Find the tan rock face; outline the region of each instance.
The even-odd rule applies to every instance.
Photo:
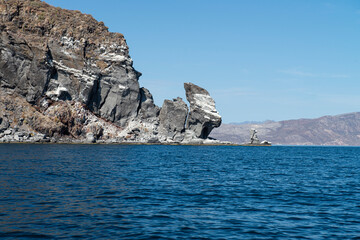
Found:
[[[0,91],[0,117],[11,124],[7,127],[18,128],[23,128],[24,130],[28,130],[43,133],[49,136],[56,134],[62,135],[66,130],[66,126],[59,121],[57,121],[50,117],[44,115],[33,106],[30,104],[23,98],[15,94],[8,94],[1,90]]]

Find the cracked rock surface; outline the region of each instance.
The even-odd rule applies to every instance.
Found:
[[[186,103],[179,97],[172,100],[164,100],[164,102],[161,109],[159,118],[160,122],[159,130],[161,134],[165,137],[165,140],[180,142],[182,141],[184,137],[185,127],[185,123],[188,112],[188,107]]]
[[[0,6],[0,142],[93,142],[113,143],[123,142],[146,143],[203,143],[212,129],[220,125],[221,119],[215,108],[215,103],[206,90],[192,84],[185,84],[186,95],[190,105],[190,112],[186,103],[180,98],[165,101],[161,109],[154,104],[153,97],[148,89],[140,88],[139,81],[140,73],[134,69],[125,38],[122,34],[109,32],[103,22],[97,22],[92,16],[79,11],[67,10],[51,6],[39,0],[1,0]]]
[[[190,111],[187,120],[187,129],[193,131],[197,138],[206,139],[212,130],[212,129],[221,126],[221,117],[215,107],[215,102],[208,92],[208,91],[194,84],[190,83],[184,83],[184,87],[186,92],[186,97],[190,104]]]
[[[109,32],[102,22],[98,22],[89,15],[82,14],[78,11],[73,11],[56,8],[40,1],[22,1],[8,0],[0,3],[1,34],[0,45],[0,51],[1,87],[13,89],[18,93],[26,98],[28,102],[35,103],[44,95],[53,100],[74,100],[83,103],[95,113],[102,117],[111,121],[120,126],[125,126],[128,121],[137,115],[137,109],[140,99],[138,78],[141,74],[132,67],[132,60],[129,55],[128,47],[122,34]]]

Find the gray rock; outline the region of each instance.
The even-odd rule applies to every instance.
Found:
[[[0,118],[0,132],[5,130],[9,128],[10,124],[7,118],[3,117],[4,118]]]
[[[114,64],[112,72],[102,76],[96,82],[92,91],[92,95],[89,97],[88,104],[89,108],[95,113],[118,124],[120,126],[124,126],[131,120],[136,117],[140,101],[140,93],[138,81],[140,74],[134,70],[131,66],[118,66]]]
[[[32,141],[35,142],[43,142],[46,138],[46,136],[47,135],[38,133],[36,134],[32,137],[31,138]]]
[[[13,137],[15,141],[21,141],[22,137],[19,137],[16,133]]]
[[[24,132],[15,132],[13,136],[14,140],[20,142],[24,141],[24,140],[28,139],[28,134]]]
[[[34,7],[29,1],[12,1],[8,3],[0,3],[2,8],[16,9],[17,13],[16,18],[9,18],[6,11],[0,12],[0,26],[6,29],[0,33],[0,86],[9,89],[14,89],[15,93],[22,95],[30,103],[40,105],[40,99],[45,96],[54,100],[74,100],[84,103],[96,114],[121,126],[125,126],[128,122],[137,116],[140,102],[140,92],[138,80],[141,74],[134,69],[132,60],[129,55],[128,47],[122,34],[110,33],[105,26],[87,15],[81,14],[74,14],[59,21],[54,20],[54,26],[43,21],[36,24],[31,20],[36,12],[50,14],[56,10],[61,16],[63,11],[68,16],[65,10],[56,9],[39,1]],[[24,35],[23,22],[28,22],[26,33]],[[33,12],[27,11],[30,4]],[[29,29],[39,29],[33,31]]]
[[[154,138],[150,138],[147,142],[148,143],[160,143],[159,139],[156,137],[152,137]]]
[[[106,26],[89,16],[76,11],[69,15],[68,11],[53,7],[39,0],[35,4],[31,1],[0,1],[0,25],[0,87],[0,93],[6,93],[2,99],[8,103],[0,106],[7,114],[0,112],[0,133],[4,131],[3,141],[25,141],[30,137],[29,141],[44,142],[51,140],[44,135],[37,134],[31,136],[17,132],[26,129],[36,132],[46,133],[53,141],[80,142],[112,141],[119,142],[127,141],[134,142],[181,142],[201,138],[205,139],[213,128],[220,125],[221,119],[215,108],[215,103],[206,90],[190,83],[185,84],[186,96],[190,103],[190,113],[185,102],[180,98],[172,100],[165,100],[161,110],[154,103],[153,97],[148,89],[139,87],[139,78],[141,74],[134,69],[125,38],[122,34],[109,32]],[[52,19],[52,25],[46,21],[34,21],[34,16],[41,16],[45,19]],[[188,117],[187,130],[190,133],[185,135],[185,122]],[[9,17],[12,10],[16,13],[13,17]],[[8,102],[16,102],[19,106],[15,106]],[[16,131],[14,124],[19,125]]]
[[[215,107],[215,102],[208,92],[208,91],[194,84],[190,83],[184,83],[184,87],[186,92],[186,97],[190,104],[190,109],[189,114],[187,120],[186,128],[194,132],[196,137],[199,138],[206,139],[212,130],[212,129],[221,125],[221,117]]]
[[[132,129],[131,133],[139,134],[140,133],[140,129],[139,128],[135,128],[133,129]]]
[[[178,131],[173,137],[173,141],[179,143],[183,141],[184,139],[184,133],[183,131],[179,133]]]
[[[104,143],[108,144],[112,144],[117,142],[116,139],[108,139],[104,141],[106,142]]]
[[[7,135],[11,135],[12,134],[12,130],[10,129],[8,129],[4,131],[4,134]]]
[[[96,139],[93,133],[87,133],[86,136],[86,142],[91,143],[95,143],[96,141]]]
[[[46,143],[50,142],[50,138],[44,138],[46,139],[41,139],[40,142],[42,143]]]
[[[1,52],[0,59],[0,67],[2,75],[0,83],[0,86],[15,89],[21,95],[25,96],[28,101],[34,103],[37,97],[41,95],[44,87],[46,84],[48,75],[50,75],[51,69],[47,64],[41,64],[41,58],[46,56],[46,52],[42,53],[35,49],[32,49],[23,39],[16,37],[12,34],[6,31],[1,31],[0,48]]]
[[[22,137],[24,137],[25,134],[22,132],[17,132],[13,135],[15,136]]]
[[[9,142],[13,139],[11,135],[6,135],[0,140],[3,142]]]
[[[192,139],[197,139],[197,137],[195,135],[194,131],[186,129],[184,135],[183,143],[184,141],[184,143],[188,143],[192,141]]]
[[[173,139],[176,134],[177,136],[177,141],[181,141],[182,136],[185,130],[185,124],[188,111],[188,108],[185,102],[179,97],[172,100],[164,100],[163,105],[160,111],[159,118],[160,122],[159,129],[159,133],[163,135],[169,139]]]
[[[145,119],[157,117],[159,116],[160,108],[154,104],[153,96],[152,95],[147,88],[140,88],[140,99],[139,114],[142,119]]]

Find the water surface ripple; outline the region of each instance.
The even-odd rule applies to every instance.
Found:
[[[360,148],[352,147],[246,147],[224,146],[130,146],[108,145],[54,145],[0,144],[0,239],[62,239],[75,238],[98,239],[312,239],[360,239]]]

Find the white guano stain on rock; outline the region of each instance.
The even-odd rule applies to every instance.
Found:
[[[203,94],[194,94],[194,105],[200,108],[205,112],[210,115],[215,116],[213,117],[219,118],[221,117],[216,109],[215,104],[215,102],[211,96]],[[209,118],[209,117],[205,115],[205,117]]]
[[[86,71],[76,69],[74,68],[67,67],[66,65],[62,64],[61,60],[60,62],[53,60],[54,66],[57,68],[55,69],[61,70],[69,74],[71,74],[78,78],[89,82],[93,82],[98,77],[94,74],[90,74],[85,72]]]
[[[60,86],[56,89],[51,91],[47,91],[46,93],[46,97],[47,96],[51,98],[53,97],[57,98],[61,93],[62,92],[67,92],[68,90],[67,88]]]

